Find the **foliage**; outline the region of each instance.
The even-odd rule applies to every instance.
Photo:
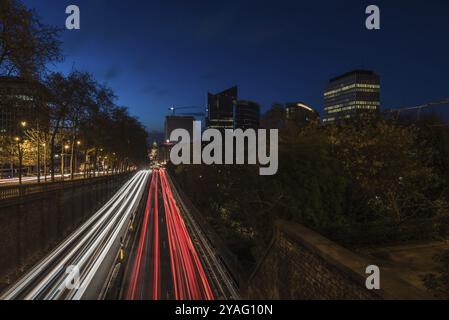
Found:
[[[47,63],[57,62],[62,59],[60,52],[59,29],[42,23],[34,11],[28,9],[20,2],[16,0],[0,0],[0,74],[8,76],[16,75],[27,78],[38,78],[46,69]]]
[[[112,168],[122,170],[132,165],[141,165],[146,159],[147,144],[146,140],[147,134],[145,129],[138,120],[130,116],[126,108],[115,105],[115,95],[111,89],[97,83],[89,73],[74,71],[67,76],[57,73],[49,75],[46,80],[46,86],[50,94],[50,118],[52,131],[50,141],[50,152],[55,155],[58,134],[63,134],[62,140],[70,146],[71,159],[73,159],[76,148],[82,148],[87,157],[88,153],[93,158],[94,165],[91,169],[95,172],[98,157],[101,156],[111,162]],[[81,141],[81,146],[77,146],[77,141]],[[73,160],[71,168],[73,173]],[[54,159],[51,166],[54,167]]]
[[[28,9],[19,0],[0,0],[0,75],[5,76],[3,80],[19,84],[19,89],[2,88],[0,103],[2,109],[11,110],[17,121],[26,122],[26,127],[17,124],[17,128],[12,128],[13,132],[3,132],[0,154],[0,163],[16,163],[22,161],[24,165],[37,165],[44,155],[40,147],[44,145],[50,164],[50,171],[54,180],[56,157],[64,146],[70,157],[70,171],[73,177],[76,156],[82,152],[91,163],[89,167],[95,175],[99,158],[113,170],[126,170],[132,166],[138,166],[146,161],[147,155],[146,130],[135,117],[130,116],[126,108],[116,105],[114,91],[98,83],[91,74],[74,70],[67,75],[59,73],[48,73],[47,65],[62,60],[59,37],[60,29],[43,24],[35,12]],[[15,137],[20,138],[20,145],[15,142]],[[29,110],[33,112],[20,112],[16,110]]]
[[[280,218],[301,223],[332,238],[337,235],[333,230],[338,230],[338,236],[345,230],[363,229],[365,233],[350,233],[353,242],[371,243],[372,239],[363,239],[377,235],[387,235],[393,237],[378,239],[383,242],[405,239],[413,240],[413,234],[420,239],[448,234],[449,198],[447,192],[447,172],[446,145],[440,142],[449,139],[447,127],[426,127],[421,123],[411,124],[392,122],[379,119],[370,122],[354,123],[337,126],[322,126],[314,124],[303,127],[287,121],[280,130],[279,141],[279,172],[273,177],[259,176],[255,166],[181,166],[174,168],[175,174],[201,211],[206,213],[207,218],[222,236],[235,246],[233,239],[243,239],[250,242],[251,252],[253,259],[260,255],[270,238],[274,220]],[[280,108],[275,108],[264,116],[266,124],[280,123]],[[410,234],[414,224],[419,225],[426,220],[426,227],[423,232]],[[382,226],[395,226],[383,232]]]
[[[424,282],[427,288],[438,298],[445,299],[449,299],[449,251],[445,251],[440,254],[436,255],[434,259],[439,264],[438,271],[437,269],[438,274],[429,274],[423,277]]]

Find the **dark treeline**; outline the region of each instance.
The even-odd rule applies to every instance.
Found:
[[[239,258],[249,264],[253,263],[263,254],[272,234],[274,220],[279,218],[303,224],[347,246],[358,246],[426,239],[439,239],[447,237],[449,225],[449,129],[435,118],[430,117],[414,123],[391,121],[381,119],[331,126],[322,126],[318,123],[302,126],[293,121],[285,121],[283,110],[275,106],[261,121],[266,128],[282,127],[279,132],[279,171],[274,177],[259,176],[257,166],[180,166],[171,168],[180,183],[196,205]]]
[[[15,110],[31,110],[17,115],[17,128],[13,132],[3,133],[1,137],[0,162],[4,164],[12,161],[21,168],[26,165],[40,168],[36,171],[40,177],[43,163],[49,163],[43,167],[44,173],[51,173],[53,179],[56,171],[70,172],[71,176],[81,168],[86,174],[95,174],[100,164],[103,170],[122,171],[142,164],[147,158],[147,133],[141,123],[129,114],[127,108],[116,105],[116,98],[112,89],[97,82],[90,73],[74,70],[68,75],[48,71],[47,65],[62,61],[61,44],[59,37],[61,30],[54,27],[43,24],[35,12],[28,9],[17,0],[0,0],[0,75],[3,81],[13,79],[23,87],[24,92],[13,91],[9,88],[2,88],[0,108]],[[57,158],[64,154],[70,163],[64,169],[64,162],[60,161],[61,168],[56,168]]]

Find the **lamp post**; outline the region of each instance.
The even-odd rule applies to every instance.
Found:
[[[41,181],[41,144],[40,133],[39,122],[37,119],[36,126],[36,134],[37,152],[37,180],[39,184]]]
[[[73,153],[73,164],[71,170],[71,177],[72,181],[74,177],[74,174],[77,174],[78,170],[77,169],[77,155],[78,149],[81,145],[81,141],[79,140],[77,141],[76,142],[76,149]]]
[[[104,175],[104,159],[102,162],[102,167],[100,173],[99,171],[99,175]],[[100,154],[101,152],[100,160],[103,156],[102,155],[103,155],[103,151],[104,151],[102,147],[100,150]]]
[[[69,145],[65,144],[64,146],[64,143],[62,147],[61,162],[61,178],[63,182],[65,178],[65,153],[70,147]]]
[[[42,145],[44,148],[44,181],[47,182],[47,153],[46,148],[47,144],[45,143],[42,144]]]
[[[23,151],[21,147],[21,141],[20,137],[15,137],[14,140],[16,141],[17,145],[18,154],[19,160],[19,185],[22,185],[22,169],[23,155]]]
[[[109,163],[108,158],[109,157],[105,156],[103,162],[103,171],[105,171],[105,175],[108,175],[109,173]],[[105,169],[106,166],[106,171]]]
[[[18,136],[14,138],[17,144],[18,155],[19,159],[19,185],[22,185],[22,179],[23,155],[23,150],[21,144],[22,140],[21,137]],[[26,121],[22,121],[21,120],[20,125],[22,129],[22,134],[23,132],[27,125],[27,123]]]

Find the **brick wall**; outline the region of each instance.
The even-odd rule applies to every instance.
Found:
[[[381,271],[381,291],[368,291],[365,286],[366,277],[365,273],[366,267],[372,263],[351,252],[310,230],[300,225],[279,221],[276,225],[275,235],[265,257],[258,265],[249,281],[244,295],[249,299],[285,299],[312,300],[329,299],[333,300],[374,299],[430,299],[428,295],[409,284],[404,282],[393,274]]]

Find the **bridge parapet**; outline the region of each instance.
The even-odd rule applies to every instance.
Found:
[[[430,295],[399,278],[394,272],[388,271],[379,266],[381,270],[381,290],[370,291],[366,288],[365,283],[368,276],[365,272],[367,267],[373,263],[314,232],[301,225],[277,220],[273,239],[265,255],[250,278],[244,296],[249,299],[258,299],[313,300],[317,299],[344,300],[362,299],[367,300],[375,299],[379,300],[410,299],[432,299]]]

